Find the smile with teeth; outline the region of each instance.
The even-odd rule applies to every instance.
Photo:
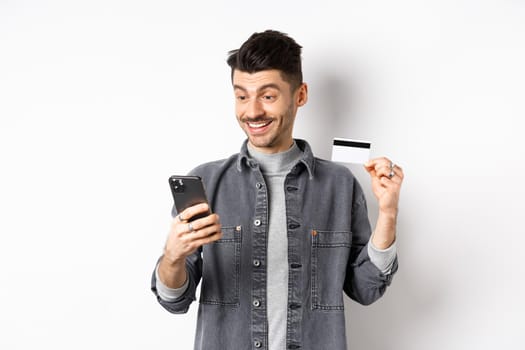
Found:
[[[270,124],[271,123],[271,119],[270,121],[254,122],[247,122],[248,126],[253,129],[257,129],[262,128]]]

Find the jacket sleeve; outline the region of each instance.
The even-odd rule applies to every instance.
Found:
[[[195,296],[197,287],[202,275],[202,264],[201,251],[198,250],[186,258],[186,268],[188,276],[188,288],[181,297],[173,301],[167,301],[162,299],[159,295],[156,286],[156,278],[154,269],[151,280],[151,289],[161,306],[171,313],[179,314],[187,312],[191,303],[196,300]]]
[[[344,291],[350,298],[359,303],[365,305],[371,304],[380,298],[385,292],[398,268],[397,256],[392,265],[391,273],[387,274],[382,273],[370,259],[368,252],[367,245],[370,239],[371,231],[365,197],[359,184],[355,181],[353,201],[351,213],[352,217],[352,242],[344,286]]]

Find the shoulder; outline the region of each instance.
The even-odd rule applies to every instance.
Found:
[[[212,178],[217,176],[232,169],[236,169],[239,157],[239,153],[234,154],[227,158],[212,161],[201,164],[196,167],[190,171],[190,174],[199,176],[204,179]]]
[[[343,179],[345,178],[354,181],[355,178],[351,170],[342,164],[327,160],[315,157],[315,171],[316,175],[324,179],[329,178],[338,178]]]
[[[363,189],[360,183],[351,170],[345,165],[331,161],[322,159],[315,157],[315,178],[318,184],[323,184],[321,185],[335,188],[337,193],[352,193],[353,196],[364,197]]]
[[[346,178],[353,181],[354,177],[351,171],[346,167],[340,163],[338,163],[315,156],[308,142],[302,139],[295,139],[296,144],[303,153],[301,161],[308,170],[311,179],[316,179],[322,182],[332,179]]]

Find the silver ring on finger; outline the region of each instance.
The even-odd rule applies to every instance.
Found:
[[[192,223],[188,223],[188,232],[190,233],[194,232],[193,225],[192,227]]]
[[[390,180],[391,179],[394,177],[395,173],[393,169],[392,168],[388,176]]]
[[[181,223],[182,222],[185,221],[182,216],[182,214],[178,214],[177,217]]]

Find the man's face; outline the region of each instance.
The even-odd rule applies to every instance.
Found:
[[[293,92],[289,83],[283,80],[279,70],[268,70],[257,72],[253,74],[235,70],[233,76],[233,84],[236,101],[236,114],[239,124],[246,134],[251,145],[262,153],[276,153],[289,149],[293,143],[292,132],[297,108],[305,104],[307,100],[307,89],[306,84],[302,84]]]

